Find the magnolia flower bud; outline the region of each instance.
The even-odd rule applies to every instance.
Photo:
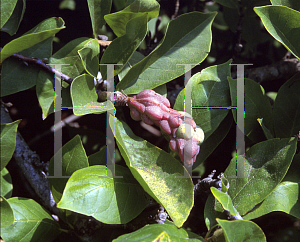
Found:
[[[197,125],[196,131],[193,137],[196,141],[197,139],[197,143],[199,146],[202,142],[203,144],[204,138],[204,133],[202,129],[198,126]]]

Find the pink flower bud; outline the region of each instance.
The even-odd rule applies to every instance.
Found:
[[[138,112],[135,108],[131,108],[130,111],[131,118],[136,121],[137,121],[141,120],[141,116],[140,112]]]
[[[161,107],[155,106],[147,106],[145,110],[145,114],[151,119],[154,120],[161,120],[163,116],[163,111],[159,108]]]
[[[175,139],[171,139],[169,145],[171,150],[175,151],[176,153],[177,149],[177,144]]]
[[[171,128],[167,120],[161,120],[160,123],[160,127],[162,131],[168,134],[171,134]]]
[[[146,114],[142,114],[142,116],[141,117],[143,122],[149,125],[153,125],[154,123]]]

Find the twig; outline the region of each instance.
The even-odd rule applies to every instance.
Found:
[[[180,1],[178,0],[176,0],[175,6],[175,10],[173,15],[171,16],[171,20],[177,19],[175,18],[177,17],[180,5]]]
[[[49,183],[45,175],[37,165],[41,164],[39,156],[33,151],[29,147],[19,132],[17,132],[16,141],[16,145],[15,150],[13,156],[15,159],[17,164],[36,193],[41,200],[43,206],[47,208],[55,214],[59,215],[59,210],[57,208],[50,189]],[[5,105],[1,104],[1,123],[11,123],[12,120],[8,113],[5,109]]]
[[[27,57],[17,53],[14,54],[10,56],[10,57],[23,61],[27,66],[29,62],[30,63],[31,63],[39,66],[48,72],[49,72],[56,75],[56,76],[60,76],[62,81],[63,80],[69,84],[71,84],[73,80],[72,78],[56,70],[50,66],[46,64],[41,60],[37,58],[33,57]]]

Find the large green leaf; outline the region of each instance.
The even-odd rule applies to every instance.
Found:
[[[115,39],[106,49],[101,59],[100,64],[122,64],[114,66],[114,75],[117,75],[127,63],[135,51],[139,46],[143,40],[146,34],[147,30],[147,13],[137,17],[130,20],[126,26],[126,33],[120,37]],[[100,65],[100,71],[104,80],[108,79],[107,78],[106,66]]]
[[[1,236],[3,240],[7,241],[30,242],[52,242],[56,237],[59,233],[58,227],[59,229],[58,223],[54,221],[50,214],[44,209],[38,203],[31,199],[16,197],[14,197],[7,200],[14,213],[15,219],[14,223],[11,226],[1,229]]]
[[[295,10],[300,11],[300,1],[296,0],[271,0],[272,5],[279,5],[286,6]]]
[[[201,241],[205,242],[203,238],[184,229],[183,228],[179,229],[176,226],[167,224],[154,224],[150,225],[147,225],[140,229],[134,232],[127,234],[125,234],[112,241],[115,242],[130,242],[151,241],[155,242],[164,241],[180,242],[182,241],[197,242]]]
[[[210,188],[213,195],[221,204],[224,210],[228,210],[232,216],[238,214],[236,210],[233,205],[232,201],[229,195],[223,192],[218,190],[217,188],[213,187]]]
[[[16,5],[12,14],[8,20],[4,25],[2,28],[2,16],[1,19],[1,31],[6,32],[11,35],[14,35],[17,31],[19,27],[21,21],[22,21],[26,6],[26,0],[18,0],[18,1]],[[2,8],[1,10],[1,15],[2,13]],[[2,0],[1,3],[2,5]]]
[[[7,58],[13,54],[29,48],[42,41],[54,35],[62,29],[66,27],[64,27],[64,22],[61,18],[57,18],[53,17],[54,18],[47,19],[45,20],[35,27],[30,31],[26,33],[22,36],[18,38],[13,40],[4,46],[1,52],[0,63],[1,63]]]
[[[160,5],[158,4],[156,0],[136,0],[131,4],[121,11],[115,13],[109,14],[104,16],[104,18],[107,23],[118,37],[119,37],[125,34],[126,30],[126,26],[129,21],[133,18],[138,17],[142,15],[147,14],[147,18],[148,22],[149,20],[158,16],[159,12]]]
[[[100,49],[99,44],[96,39],[89,41],[88,46],[87,46],[78,51],[78,53],[82,61],[82,63],[87,73],[88,73],[94,77],[96,78],[98,73],[99,67],[99,55]]]
[[[71,176],[75,171],[89,166],[87,157],[84,149],[79,135],[77,135],[63,146],[61,152],[62,155],[61,160],[61,164],[62,174],[58,175],[67,176]],[[68,178],[49,178],[49,182],[53,196],[56,202],[59,202],[62,196],[63,191],[67,182]],[[49,175],[52,176],[54,175],[54,160],[55,156],[50,159],[49,165]],[[60,158],[58,157],[55,159],[60,160]]]
[[[250,242],[254,241],[259,242],[265,242],[266,238],[261,228],[256,224],[254,222],[242,220],[238,220],[232,221],[217,219],[218,222],[222,228],[227,242],[235,242],[237,241]]]
[[[299,73],[283,84],[279,90],[275,100],[273,112],[274,128],[276,136],[280,138],[285,138],[297,135],[300,130],[300,83],[299,79],[300,75]]]
[[[157,202],[163,205],[174,222],[176,226],[181,227],[187,218],[193,205],[193,184],[190,177],[183,177],[185,168],[178,160],[174,159],[171,155],[142,139],[134,135],[126,123],[110,118],[110,126],[115,132],[116,141],[122,156],[134,176],[148,194],[152,196]]]
[[[0,183],[1,188],[0,195],[6,198],[7,199],[11,197],[12,193],[13,186],[12,184],[12,180],[10,175],[7,169],[5,168],[4,167],[1,171],[1,175],[0,179],[1,185]]]
[[[91,75],[84,74],[74,79],[71,85],[71,96],[73,104],[74,109],[73,110],[75,115],[80,115],[94,113],[99,114],[107,111],[107,108],[111,108],[110,109],[114,108],[111,102],[103,102],[101,103],[97,102],[98,97],[95,88],[94,83],[94,79]]]
[[[266,95],[262,86],[250,79],[245,79],[244,91],[245,101],[244,133],[248,137],[254,142],[259,142],[264,136],[263,130],[259,124],[258,119],[263,119],[265,127],[273,134],[272,126],[273,128],[272,119],[272,108],[268,96]],[[228,77],[228,82],[229,82],[231,98],[232,106],[237,106],[237,79],[234,80]],[[236,110],[232,110],[235,121],[236,121]]]
[[[292,215],[300,219],[300,190],[299,183],[289,182],[280,183],[266,199],[252,211],[244,216],[243,218],[249,220],[259,217],[274,211],[281,211]]]
[[[157,48],[141,61],[132,67],[117,86],[117,90],[123,90],[128,94],[132,94],[137,93],[147,88],[151,89],[168,82],[183,74],[187,71],[183,65],[184,64],[189,64],[193,67],[204,60],[208,54],[210,50],[212,36],[211,35],[211,25],[216,13],[207,13],[193,12],[191,13],[183,14],[175,20],[170,22],[165,36]]]
[[[11,123],[5,124],[1,124],[1,135],[0,142],[1,160],[0,170],[2,170],[8,163],[12,157],[15,149],[16,144],[16,140],[17,128],[21,120],[18,120]]]
[[[35,85],[38,79],[38,75],[41,70],[41,68],[33,64],[26,65],[24,62],[11,58],[4,61],[2,66],[1,81],[1,96],[4,96],[28,89]],[[52,45],[53,37],[51,37],[27,49],[23,50],[20,54],[30,57],[32,56],[39,59],[48,58],[52,55]],[[47,30],[51,24],[54,29],[55,27],[56,21],[52,21],[52,19],[47,19],[49,20],[44,21],[34,28],[26,34],[37,32],[35,31],[40,31]]]
[[[58,204],[58,207],[91,216],[104,223],[115,224],[127,223],[140,214],[143,209],[147,206],[148,201],[141,186],[135,180],[128,169],[117,165],[115,167],[115,176],[123,176],[123,178],[114,178],[112,171],[105,166],[96,165],[90,167],[81,169],[73,173],[66,186],[61,200]]]
[[[205,134],[205,140],[218,128],[220,124],[227,115],[229,110],[226,108],[230,106],[230,97],[229,86],[227,81],[227,77],[230,76],[230,66],[231,60],[223,64],[209,67],[194,75],[193,75],[189,81],[191,83],[192,95],[192,108],[193,106],[192,114],[193,118],[197,124],[202,128]],[[184,105],[185,89],[179,93],[174,106],[174,109],[184,111]]]
[[[92,24],[93,32],[94,37],[98,37],[96,36],[101,33],[102,27],[105,24],[104,15],[108,14],[110,11],[112,3],[112,0],[87,0]]]
[[[0,23],[0,27],[1,29],[4,25],[9,19],[13,12],[16,5],[18,1],[19,0],[1,0],[1,16]]]
[[[296,146],[297,140],[294,138],[290,139],[286,138],[287,139],[273,139],[262,142],[255,145],[250,148],[245,157],[241,156],[232,159],[224,174],[227,179],[229,180],[230,186],[228,193],[231,197],[234,205],[238,212],[242,215],[246,214],[249,211],[256,205],[264,200],[275,188],[281,181],[285,175],[291,163],[296,150]],[[244,165],[244,170],[236,177],[237,163],[238,161],[238,166]]]
[[[297,11],[284,6],[264,6],[262,7],[255,7],[254,10],[261,19],[264,25],[267,30],[275,39],[281,43],[293,54],[299,59],[300,57],[300,48],[299,43],[300,37],[299,39],[300,33],[300,12]]]
[[[1,229],[4,228],[5,228],[13,224],[14,222],[14,214],[12,209],[6,199],[1,194],[0,199],[0,207],[1,215],[0,213],[1,224],[0,222]]]
[[[135,51],[132,55],[131,57],[121,70],[118,75],[119,79],[122,80],[127,73],[133,66],[139,62],[145,57],[144,55],[137,51]]]
[[[49,65],[54,64],[63,64],[61,72],[68,76],[72,78],[76,78],[79,75],[83,73],[84,69],[83,63],[78,53],[78,51],[86,47],[90,47],[90,45],[94,46],[94,44],[95,40],[84,37],[83,37],[71,41],[63,47],[52,56],[49,61]]]

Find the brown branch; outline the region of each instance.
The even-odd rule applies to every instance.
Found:
[[[29,147],[19,132],[17,132],[16,141],[16,145],[15,150],[13,156],[17,164],[24,175],[35,192],[41,200],[43,206],[45,207],[55,214],[59,215],[59,211],[57,207],[51,192],[50,188],[49,183],[45,175],[37,165],[40,164],[40,159],[38,155],[33,151]],[[12,120],[5,108],[4,104],[2,102],[1,107],[1,123],[11,123]]]
[[[50,66],[46,64],[40,59],[33,57],[27,57],[17,53],[14,54],[10,56],[10,57],[23,61],[27,66],[28,64],[29,63],[34,64],[41,67],[43,69],[50,73],[54,74],[61,77],[61,80],[66,82],[69,84],[71,84],[73,80],[72,78],[56,70]]]

